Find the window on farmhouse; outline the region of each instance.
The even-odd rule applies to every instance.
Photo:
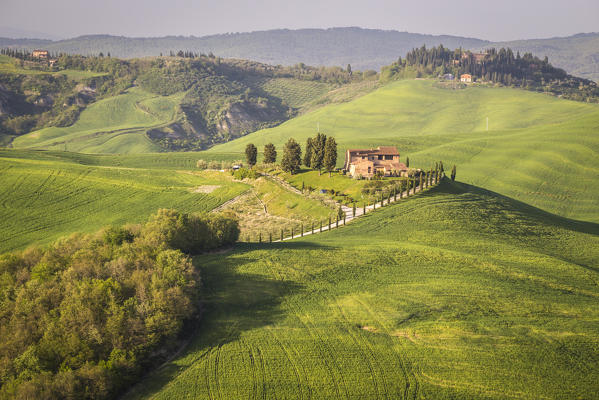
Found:
[[[385,160],[393,160],[393,156],[391,155],[385,155]]]
[[[368,172],[370,175],[371,171],[371,167],[368,167]]]
[[[378,155],[378,160],[383,160],[383,156],[382,155]]]

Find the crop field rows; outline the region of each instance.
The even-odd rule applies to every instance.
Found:
[[[443,183],[438,188],[366,216],[350,225],[325,234],[280,243],[245,245],[229,254],[197,257],[206,285],[212,290],[206,299],[206,320],[183,355],[136,386],[128,398],[337,398],[590,398],[599,390],[597,373],[599,334],[597,322],[599,226],[568,220],[467,185]]]
[[[197,212],[208,211],[247,190],[248,185],[232,182],[210,173],[190,173],[110,167],[95,167],[49,161],[23,160],[0,157],[0,186],[4,188],[0,196],[0,216],[3,221],[0,231],[0,251],[21,248],[31,243],[43,244],[72,232],[92,232],[109,225],[142,222],[158,208],[174,208],[186,212]],[[194,193],[194,188],[203,185],[216,185],[217,189],[210,193]]]
[[[270,94],[279,98],[286,102],[290,107],[299,108],[308,103],[315,100],[329,91],[332,87],[332,85],[320,82],[304,81],[288,78],[277,78],[264,81],[260,86],[264,90]]]

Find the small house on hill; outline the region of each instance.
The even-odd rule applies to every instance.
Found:
[[[378,174],[385,176],[400,176],[406,173],[408,169],[407,166],[399,161],[399,153],[396,147],[392,146],[381,146],[374,149],[347,149],[346,154],[344,169],[350,176],[355,177],[359,176],[367,178],[371,178]]]
[[[472,75],[470,74],[462,74],[460,78],[460,81],[466,83],[471,83],[472,81]]]
[[[49,58],[49,52],[46,50],[34,50],[32,53],[32,57],[45,60]]]

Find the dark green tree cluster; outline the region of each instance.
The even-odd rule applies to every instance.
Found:
[[[307,140],[303,164],[310,168],[318,170],[320,175],[323,168],[330,174],[335,168],[337,160],[337,145],[335,140],[333,137],[329,137],[319,132],[315,137],[306,139]]]
[[[299,144],[291,137],[285,145],[283,154],[281,162],[281,167],[284,171],[289,172],[293,174],[300,170],[299,169],[301,165],[301,148]]]
[[[269,143],[264,146],[264,163],[268,163],[267,164],[276,162],[277,154],[275,145],[273,143]]]
[[[201,276],[188,255],[230,245],[237,240],[239,233],[237,221],[230,216],[218,215],[196,216],[179,213],[173,210],[161,210],[144,225],[128,228],[111,228],[93,235],[75,234],[44,249],[34,247],[19,253],[8,253],[0,256],[0,398],[33,399],[97,399],[114,398],[125,389],[141,374],[164,359],[178,344],[176,339],[185,324],[198,318],[198,305],[201,293]]]
[[[521,54],[513,52],[510,48],[502,48],[498,50],[494,48],[487,49],[485,53],[477,54],[459,49],[451,50],[441,46],[428,49],[424,46],[409,51],[405,58],[400,58],[390,66],[383,68],[382,79],[391,79],[429,76],[434,77],[449,73],[453,74],[458,80],[461,74],[470,74],[477,80],[502,84],[531,90],[544,91],[576,100],[599,101],[599,88],[595,82],[569,75],[563,70],[552,66],[547,57],[541,59],[530,53]]]

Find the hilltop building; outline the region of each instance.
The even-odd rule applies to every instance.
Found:
[[[32,57],[44,60],[47,60],[49,57],[49,52],[46,50],[34,50],[32,53]]]
[[[360,176],[366,178],[371,178],[378,174],[385,176],[401,176],[406,174],[408,170],[407,166],[399,161],[400,154],[395,146],[381,146],[374,149],[348,149],[346,152],[345,164],[344,169],[350,176],[355,177]]]
[[[462,74],[460,78],[460,81],[466,83],[471,83],[472,81],[472,75],[470,74]]]

